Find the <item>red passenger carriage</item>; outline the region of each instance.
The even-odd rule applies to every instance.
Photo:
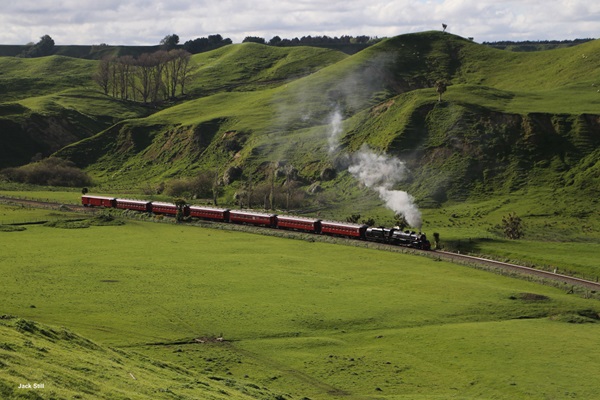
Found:
[[[277,216],[274,214],[270,214],[251,212],[250,211],[232,210],[229,215],[230,222],[248,224],[262,226],[275,227],[277,223]]]
[[[152,211],[151,202],[147,201],[136,200],[124,199],[116,199],[116,208],[122,209],[126,209],[139,211],[150,212]]]
[[[324,234],[356,238],[365,239],[365,233],[368,227],[367,225],[363,225],[347,223],[336,222],[326,221],[321,221],[321,232]]]
[[[224,209],[207,207],[197,206],[189,206],[189,216],[204,219],[228,222],[230,209]]]
[[[88,207],[88,206],[93,207],[101,207],[114,208],[116,205],[116,198],[112,197],[94,196],[82,195],[82,205]]]
[[[277,215],[277,228],[287,229],[310,232],[311,233],[321,233],[321,220],[319,219],[308,218],[287,216],[281,216]]]
[[[171,203],[156,202],[152,202],[152,212],[156,214],[158,214],[173,215],[173,216],[177,215],[178,208],[175,204]],[[184,211],[184,215],[186,215],[185,212],[186,208],[185,206]]]

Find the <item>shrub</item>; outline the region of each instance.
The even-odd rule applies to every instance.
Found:
[[[57,186],[78,187],[87,186],[92,183],[91,179],[86,173],[75,166],[72,162],[58,158],[51,157],[40,161],[36,162],[20,167],[3,169],[0,173],[5,179],[14,182],[51,186]]]
[[[524,236],[523,225],[521,218],[519,217],[514,212],[503,217],[502,222],[502,227],[505,237],[516,240],[521,238]]]
[[[204,172],[195,177],[191,178],[174,179],[168,182],[164,187],[165,193],[172,197],[199,198],[213,198],[214,172]]]

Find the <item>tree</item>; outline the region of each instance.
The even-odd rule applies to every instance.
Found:
[[[434,243],[435,247],[436,250],[441,248],[440,243],[440,234],[438,232],[434,232],[433,235],[434,239]]]
[[[41,57],[51,55],[54,49],[55,42],[49,35],[45,35],[40,38],[40,41],[31,47],[24,55],[26,57]]]
[[[133,79],[133,71],[135,63],[135,59],[131,55],[126,55],[118,58],[116,64],[115,69],[117,80],[114,84],[119,86],[119,90],[120,98],[124,100],[128,100],[130,91],[133,93],[135,89],[135,83]]]
[[[286,209],[289,210],[290,208],[290,200],[292,196],[295,186],[293,182],[297,176],[298,171],[294,168],[292,164],[288,164],[284,166],[284,171],[286,178],[285,182],[286,190]]]
[[[357,213],[355,213],[347,217],[346,218],[346,222],[351,223],[358,223],[361,217],[361,214]]]
[[[111,81],[111,70],[110,65],[113,59],[112,57],[104,57],[98,65],[97,71],[93,74],[93,78],[94,82],[98,84],[101,88],[104,94],[108,95],[110,85]]]
[[[246,36],[242,42],[243,43],[252,42],[261,44],[265,44],[266,42],[264,38],[252,36]]]
[[[435,82],[435,87],[437,94],[438,92],[439,97],[438,101],[441,102],[442,100],[442,94],[446,92],[447,88],[447,84],[443,81],[441,80],[439,80]]]
[[[502,227],[505,237],[514,240],[522,238],[524,236],[523,225],[521,218],[519,217],[514,212],[507,215],[502,218]]]
[[[53,39],[48,35],[43,35],[41,39],[36,45],[40,50],[42,56],[44,56],[51,55],[54,49],[55,43]]]
[[[140,55],[136,61],[135,75],[138,84],[136,90],[141,96],[143,102],[146,104],[151,97],[154,88],[153,81],[153,69],[156,63],[156,59],[149,53],[145,53]]]
[[[189,75],[192,68],[190,64],[191,54],[183,49],[179,49],[177,50],[172,50],[172,55],[170,69],[171,67],[172,91],[171,96],[175,98],[175,92],[178,84],[182,96],[185,95],[185,86],[189,79]]]
[[[278,36],[275,36],[269,40],[269,45],[275,46],[281,43],[282,39]]]
[[[277,162],[272,162],[271,165],[271,169],[270,174],[271,172],[270,180],[269,193],[268,197],[269,203],[269,208],[273,210],[274,208],[275,210],[275,181],[279,165],[279,163]]]
[[[187,202],[183,199],[179,198],[174,201],[174,203],[177,208],[176,216],[176,220],[177,222],[181,222],[184,218],[185,214],[184,210],[187,204]]]
[[[409,226],[409,225],[404,215],[400,213],[395,215],[395,219],[394,221],[395,225],[399,230],[403,230]]]
[[[166,35],[160,42],[160,45],[166,50],[170,50],[176,48],[179,43],[180,39],[178,35],[174,34],[170,35]]]
[[[216,168],[214,172],[214,176],[212,185],[212,189],[213,205],[216,206],[218,205],[218,197],[221,193],[221,183],[219,177],[219,168]]]
[[[367,225],[371,227],[376,225],[376,220],[375,222],[374,218],[371,217],[364,220],[362,220],[362,224],[363,224]]]
[[[151,98],[153,103],[157,103],[159,99],[160,92],[165,93],[165,87],[163,79],[163,71],[165,70],[165,66],[169,57],[168,52],[163,50],[159,50],[151,55],[154,59],[153,67],[150,69],[151,74]],[[163,95],[163,98],[168,96]]]
[[[195,54],[202,52],[211,50],[227,45],[232,44],[232,40],[228,38],[224,38],[219,34],[214,35],[209,35],[208,38],[204,37],[188,41],[184,43],[183,48],[190,53]]]

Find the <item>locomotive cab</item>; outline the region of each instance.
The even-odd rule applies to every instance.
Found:
[[[393,232],[395,230],[383,227],[369,227],[365,233],[365,237],[367,240],[387,243],[389,242]]]

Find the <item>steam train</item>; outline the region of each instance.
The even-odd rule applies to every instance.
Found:
[[[169,203],[98,196],[82,195],[82,205],[86,207],[99,207],[131,210],[170,216],[176,216],[178,212],[183,212],[183,216],[218,222],[252,225],[277,229],[293,230],[307,233],[327,235],[357,239],[426,250],[430,250],[431,246],[425,234],[412,231],[403,231],[397,228],[371,227],[366,225],[329,221],[313,218],[280,215],[243,210],[236,210],[190,205],[185,205],[180,211],[175,204]]]

